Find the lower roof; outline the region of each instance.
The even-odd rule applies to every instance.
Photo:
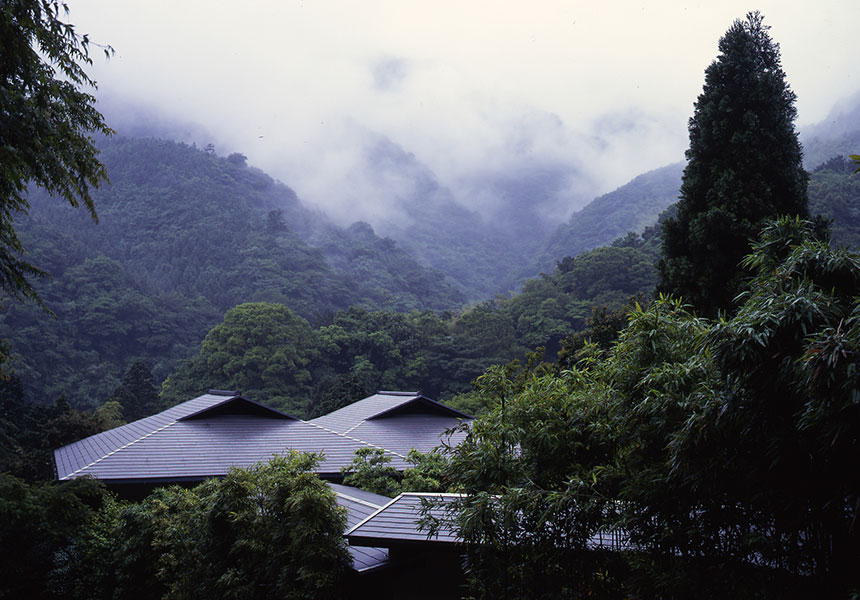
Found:
[[[347,513],[347,529],[352,528],[389,502],[390,498],[351,487],[335,484],[329,484],[335,493],[338,505],[346,509]],[[387,548],[379,547],[366,547],[350,546],[349,551],[352,558],[352,568],[359,573],[369,572],[387,566],[389,562],[389,553]]]
[[[414,544],[452,545],[460,542],[456,524],[455,501],[463,496],[459,494],[429,493],[403,493],[398,496],[357,524],[347,530],[346,536],[351,546],[366,546],[391,547],[395,545]],[[431,520],[434,524],[433,530],[424,522]]]

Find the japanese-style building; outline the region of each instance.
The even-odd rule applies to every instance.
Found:
[[[410,466],[406,456],[412,448],[427,453],[445,441],[455,445],[466,435],[462,428],[452,434],[448,431],[472,420],[469,416],[414,392],[381,392],[323,416],[305,421],[251,400],[233,391],[212,390],[208,393],[151,416],[81,440],[54,450],[56,477],[62,481],[87,476],[96,477],[122,497],[138,500],[158,486],[173,484],[192,485],[213,477],[224,477],[232,467],[248,467],[290,450],[322,454],[317,475],[329,481],[339,504],[347,510],[347,537],[353,562],[354,597],[411,598],[455,596],[461,580],[455,534],[446,528],[430,537],[421,527],[421,494],[403,494],[393,499],[340,484],[344,467],[349,467],[358,448],[380,448],[398,471]]]

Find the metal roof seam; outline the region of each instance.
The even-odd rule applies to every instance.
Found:
[[[355,429],[365,422],[365,420],[363,419],[357,423],[345,431],[344,430],[343,435],[347,435],[348,434]]]
[[[386,504],[368,516],[353,527],[348,531],[344,533],[344,537],[350,535],[359,528],[376,515],[380,513],[390,506],[403,496],[403,493],[401,493]]]
[[[395,455],[407,461],[408,457],[404,455],[375,444],[353,437],[341,433],[309,421],[302,421],[308,424],[328,432],[370,447],[377,448]]]
[[[173,421],[150,432],[145,435],[130,442],[100,457],[96,460],[60,478],[62,480],[68,480],[79,473],[91,467],[105,459],[129,447],[134,444],[155,434],[177,423],[177,421]]]
[[[360,499],[340,492],[335,492],[336,495],[353,502],[355,502],[374,509],[374,511],[382,508],[382,505],[377,505],[365,500]]]
[[[468,495],[463,493],[449,492],[405,492],[400,495],[407,496],[414,496],[418,497],[427,496],[439,497],[460,498],[467,496]]]

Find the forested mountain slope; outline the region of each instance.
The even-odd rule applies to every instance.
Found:
[[[660,213],[677,200],[684,163],[676,163],[643,174],[617,189],[596,199],[571,216],[568,222],[560,225],[553,234],[539,260],[540,268],[545,269],[561,257],[574,256],[584,251],[608,244],[613,240],[631,231],[638,232],[650,225],[655,224]]]
[[[295,415],[318,415],[382,389],[412,389],[444,401],[471,389],[471,382],[492,365],[508,363],[541,346],[552,361],[562,346],[562,339],[584,328],[595,304],[617,309],[637,294],[648,295],[655,284],[654,265],[657,247],[649,231],[644,237],[632,234],[614,244],[563,260],[552,273],[525,282],[522,292],[510,297],[497,297],[456,313],[369,311],[354,307],[336,314],[330,323],[313,326],[281,305],[270,303],[247,303],[230,310],[219,324],[208,333],[197,354],[182,362],[165,382],[162,397],[167,404],[179,403],[212,387],[239,390]]]
[[[803,128],[800,132],[800,136],[804,149],[804,165],[807,170],[811,170],[833,157],[839,155],[857,154],[860,149],[860,92],[851,97],[839,102],[822,122]]]
[[[470,207],[449,188],[441,184],[432,170],[414,155],[383,136],[376,136],[369,144],[363,156],[363,169],[380,190],[397,188],[397,198],[389,216],[381,217],[379,228],[427,265],[444,272],[447,277],[465,291],[470,301],[478,301],[516,289],[523,272],[530,276],[536,275],[538,271],[532,271],[533,257],[541,248],[552,229],[538,217],[538,210],[549,191],[545,188],[553,182],[552,174],[538,173],[518,179],[504,180],[496,174],[488,175],[475,185],[488,200],[481,213]]]
[[[69,227],[77,239],[84,239],[92,255],[103,255],[126,264],[160,292],[169,291],[204,297],[222,312],[242,301],[264,299],[281,301],[308,318],[354,304],[401,310],[417,308],[452,308],[463,302],[463,295],[446,283],[441,273],[424,268],[395,244],[376,237],[367,227],[335,228],[323,214],[305,209],[293,191],[256,169],[246,167],[243,155],[235,154],[225,159],[192,147],[163,140],[123,138],[103,141],[101,157],[112,183],[96,192],[95,199],[101,222],[94,224],[80,211],[59,208],[42,195],[34,195],[27,231],[45,227]]]
[[[683,161],[642,174],[615,190],[597,198],[569,218],[568,222],[560,225],[549,240],[543,253],[538,259],[539,269],[547,269],[562,256],[574,256],[582,251],[607,244],[628,231],[639,231],[657,221],[659,214],[677,200],[684,166]],[[804,167],[813,173],[809,191],[811,212],[835,218],[834,243],[847,243],[840,232],[846,228],[851,228],[858,215],[850,210],[833,208],[840,205],[854,206],[855,193],[849,189],[853,184],[841,177],[838,182],[831,176],[818,175],[818,167],[829,160],[840,155],[856,154],[860,149],[860,96],[855,96],[837,105],[823,122],[803,128],[799,133],[804,150]]]
[[[854,174],[857,165],[842,156],[837,156],[819,165],[811,174],[809,185],[810,213],[822,215],[832,220],[831,231],[831,245],[838,247],[860,248],[860,174]]]
[[[93,224],[84,212],[65,207],[36,192],[31,197],[32,211],[18,226],[29,260],[51,272],[54,280],[36,282],[41,295],[56,318],[31,305],[10,305],[0,317],[0,338],[8,339],[20,359],[12,366],[21,379],[28,399],[49,402],[64,394],[75,406],[95,406],[107,399],[133,361],[144,360],[159,383],[174,371],[178,360],[198,354],[201,341],[230,308],[247,301],[283,304],[320,333],[350,306],[373,311],[452,310],[446,315],[425,316],[413,322],[432,323],[431,334],[392,336],[384,352],[370,349],[383,342],[362,329],[349,360],[323,336],[312,341],[309,355],[319,368],[284,398],[312,397],[301,409],[311,411],[315,402],[328,400],[330,389],[358,395],[379,385],[415,387],[447,397],[463,390],[488,365],[513,359],[542,344],[554,355],[563,336],[583,327],[593,304],[620,305],[628,295],[651,290],[659,229],[650,230],[646,240],[633,236],[618,241],[613,249],[598,247],[652,222],[675,198],[682,165],[672,165],[640,176],[618,190],[597,199],[559,228],[539,260],[460,204],[409,156],[394,146],[381,147],[377,158],[411,171],[410,178],[423,181],[419,196],[433,200],[413,203],[414,221],[401,224],[402,243],[377,236],[369,225],[360,222],[341,229],[324,216],[305,207],[290,189],[246,164],[242,154],[218,157],[213,152],[162,140],[121,138],[102,141],[103,155],[112,183],[95,193],[101,223]],[[857,245],[860,240],[860,179],[844,159],[829,161],[813,172],[810,183],[811,212],[833,218],[833,244]],[[469,293],[492,297],[500,277],[514,283],[516,270],[525,281],[521,292],[460,310],[468,297],[450,283],[473,281]],[[185,371],[187,388],[205,384]],[[451,270],[445,273],[423,266],[431,262]],[[528,274],[540,271],[549,274],[529,281]],[[423,258],[414,259],[401,243]]]
[[[50,272],[54,279],[36,282],[40,294],[57,318],[32,305],[11,305],[0,318],[0,337],[9,340],[20,360],[12,366],[22,379],[26,392],[48,401],[62,393],[81,406],[93,403],[117,386],[125,368],[136,359],[146,360],[159,380],[165,378],[178,358],[190,354],[205,334],[229,308],[246,301],[279,301],[313,322],[349,306],[396,310],[457,308],[465,301],[462,293],[447,283],[441,273],[422,266],[393,241],[377,237],[366,224],[343,229],[303,207],[292,191],[256,169],[247,167],[241,154],[223,158],[203,150],[163,140],[122,138],[101,141],[102,159],[112,183],[94,193],[100,223],[93,223],[85,213],[59,204],[38,191],[30,195],[31,211],[17,226],[31,261]]]

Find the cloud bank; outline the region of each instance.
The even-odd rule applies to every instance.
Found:
[[[407,3],[390,0],[306,2],[153,1],[133,4],[100,0],[78,0],[69,18],[97,41],[114,45],[117,55],[107,63],[97,58],[92,70],[109,117],[142,130],[147,120],[175,124],[186,141],[215,144],[219,153],[242,152],[256,165],[295,188],[299,195],[344,222],[360,218],[376,224],[401,219],[398,206],[412,184],[394,166],[371,173],[378,139],[386,139],[411,155],[464,205],[488,213],[503,211],[505,193],[531,194],[540,219],[561,221],[593,197],[619,186],[637,174],[681,159],[687,144],[686,123],[702,85],[704,68],[716,57],[718,37],[749,8],[739,1],[720,3],[626,0],[603,5],[576,1]],[[798,2],[770,1],[758,3],[783,51],[783,64],[798,98],[801,123],[821,120],[835,101],[860,87],[854,74],[855,23],[860,11],[855,0],[822,0],[812,9]],[[131,112],[127,105],[152,107]]]

